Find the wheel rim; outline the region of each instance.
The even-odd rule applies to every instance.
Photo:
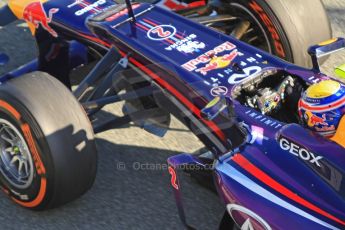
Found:
[[[232,3],[230,7],[235,7],[239,9],[243,16],[250,24],[251,25],[246,32],[250,35],[252,32],[251,36],[239,38],[237,38],[249,44],[253,45],[270,53],[272,53],[272,46],[270,41],[269,36],[265,30],[262,25],[254,15],[248,9],[241,5],[236,3]],[[239,24],[242,22],[240,20]]]
[[[33,180],[34,171],[33,162],[30,152],[24,138],[20,132],[16,127],[6,120],[0,118],[0,171],[2,175],[10,184],[16,188],[20,189],[24,189],[28,188],[31,184]]]
[[[262,25],[252,12],[245,7],[236,3],[232,3],[226,6],[226,8],[230,8],[236,12],[236,16],[235,16],[225,12],[230,10],[218,9],[214,9],[217,11],[208,11],[205,15],[192,14],[188,15],[188,12],[182,12],[185,16],[191,19],[228,35],[231,35],[244,42],[266,51],[273,54],[272,45],[269,36]]]

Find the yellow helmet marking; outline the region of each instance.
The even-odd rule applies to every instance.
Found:
[[[330,96],[335,93],[339,90],[341,86],[340,83],[333,80],[325,80],[323,81],[322,81],[309,87],[306,92],[307,96],[311,98],[322,98]]]

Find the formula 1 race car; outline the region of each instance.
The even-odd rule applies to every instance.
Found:
[[[169,159],[169,169],[181,219],[188,226],[184,213],[177,171],[182,166],[191,164],[205,169],[211,160],[217,189],[227,208],[221,226],[246,226],[253,229],[297,229],[302,225],[312,229],[328,228],[341,229],[345,224],[342,178],[345,162],[342,156],[345,144],[341,128],[333,140],[326,139],[298,125],[297,112],[297,98],[309,85],[330,78],[319,72],[319,58],[345,47],[344,39],[338,38],[309,48],[310,61],[300,49],[307,45],[309,39],[322,40],[329,37],[330,29],[320,1],[304,1],[299,3],[290,1],[235,0],[197,4],[186,4],[185,9],[171,7],[183,16],[149,3],[129,3],[121,4],[108,0],[89,2],[82,0],[52,0],[48,1],[14,0],[0,10],[0,22],[2,26],[21,18],[26,21],[35,37],[39,48],[39,57],[26,65],[2,76],[0,88],[0,179],[2,190],[18,204],[29,209],[40,210],[56,207],[79,197],[92,186],[96,174],[97,154],[93,134],[118,127],[133,121],[155,135],[163,136],[168,129],[171,114],[182,122],[206,145],[208,156],[182,154]],[[125,101],[123,109],[124,116],[103,122],[97,119],[97,114],[105,105]],[[78,70],[81,66],[93,66],[76,89],[70,92],[69,72]],[[289,54],[286,59],[307,66],[312,62],[312,70],[297,66],[225,34],[230,34],[277,54]],[[312,24],[313,15],[324,20],[317,20],[319,31]],[[312,6],[315,10],[312,15],[304,16]],[[0,61],[5,64],[7,55],[0,55]],[[289,20],[280,20],[284,11]],[[304,21],[291,21],[292,18],[304,18]],[[343,120],[339,128],[345,125]]]

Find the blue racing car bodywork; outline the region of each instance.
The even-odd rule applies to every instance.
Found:
[[[33,25],[33,32],[37,32],[34,25],[41,25],[41,29],[57,39],[76,40],[71,45],[70,58],[73,62],[72,68],[86,62],[87,56],[82,45],[95,47],[106,52],[114,52],[114,46],[121,58],[123,70],[128,65],[140,73],[160,93],[155,99],[160,107],[179,118],[205,145],[212,153],[214,181],[219,195],[225,204],[229,216],[243,229],[345,229],[345,188],[343,179],[345,166],[343,129],[345,124],[345,120],[341,120],[336,137],[330,140],[315,134],[298,123],[297,99],[307,86],[329,78],[318,70],[317,58],[320,54],[344,48],[345,44],[341,38],[313,47],[309,51],[313,59],[314,69],[307,69],[291,64],[238,40],[151,4],[137,3],[132,5],[133,15],[129,16],[128,6],[108,0],[99,0],[86,6],[84,1],[66,0],[51,0],[43,3],[39,2],[28,4],[24,11],[24,19]],[[172,177],[172,183],[182,221],[187,226],[181,199],[181,188],[178,180],[180,167],[186,165],[197,165],[201,168],[206,167],[204,160],[198,156],[184,154],[172,157],[168,160]],[[10,79],[38,69],[36,61],[25,67],[5,75],[0,80],[4,83]],[[322,117],[310,117],[310,121],[315,125],[322,121]]]

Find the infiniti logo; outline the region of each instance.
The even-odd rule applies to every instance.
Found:
[[[258,215],[252,211],[242,206],[235,204],[228,204],[227,206],[227,210],[230,215],[237,225],[241,227],[241,230],[255,230],[254,226],[258,224],[261,228],[259,229],[272,230],[268,223]],[[240,216],[244,216],[248,218],[244,220]]]

